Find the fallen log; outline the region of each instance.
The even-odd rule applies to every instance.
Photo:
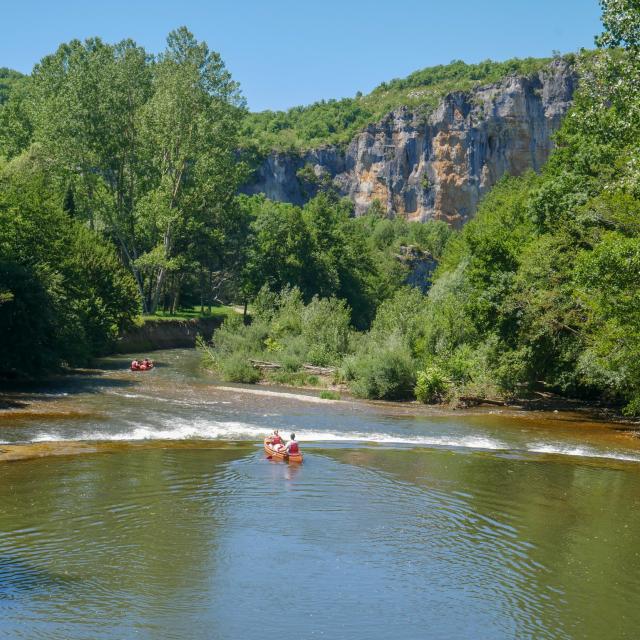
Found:
[[[277,370],[283,368],[280,364],[269,362],[250,359],[249,361],[254,368],[272,370]]]
[[[307,364],[303,364],[301,368],[306,372],[318,375],[331,375],[336,372],[336,368],[332,367],[324,367]],[[282,365],[277,363],[253,359],[249,359],[250,364],[255,368],[267,370],[277,370],[282,369]]]
[[[459,399],[460,402],[467,404],[486,404],[496,406],[507,406],[507,403],[503,401],[489,399],[485,398],[470,396],[461,396]]]
[[[330,375],[335,374],[337,368],[331,367],[324,367],[312,365],[304,364],[302,367],[305,371],[319,375]]]

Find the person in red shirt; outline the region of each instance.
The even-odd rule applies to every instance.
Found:
[[[284,443],[280,435],[278,430],[274,430],[273,435],[268,439],[273,449],[276,450],[283,449]]]
[[[289,454],[299,454],[299,447],[298,443],[295,439],[295,433],[290,433],[290,440],[284,447],[285,451]]]

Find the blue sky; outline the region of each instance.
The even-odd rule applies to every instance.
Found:
[[[0,64],[26,72],[43,56],[55,50],[62,41],[98,35],[110,43],[130,36],[152,53],[162,50],[167,32],[183,24],[222,55],[234,78],[240,82],[251,110],[280,109],[321,99],[353,96],[358,89],[366,93],[382,81],[404,76],[417,69],[458,59],[474,62],[489,58],[501,60],[511,57],[548,56],[554,50],[567,52],[593,46],[593,38],[600,30],[598,0],[385,0],[323,0],[317,3],[306,0],[172,0],[77,0],[8,0],[0,11]]]

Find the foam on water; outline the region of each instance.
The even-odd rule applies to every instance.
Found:
[[[640,462],[640,456],[608,451],[601,451],[587,447],[540,443],[528,446],[527,451],[534,453],[561,455],[578,457],[595,458],[604,458],[625,461]]]
[[[220,391],[232,392],[262,396],[282,398],[286,398],[310,403],[327,404],[333,404],[345,402],[341,400],[329,399],[324,399],[317,396],[295,393],[276,391],[265,389],[253,389],[242,387],[236,387],[216,386],[215,388]]]
[[[231,401],[213,400],[204,400],[200,399],[192,400],[186,400],[174,398],[169,398],[153,395],[134,393],[110,392],[105,392],[110,395],[127,398],[128,399],[135,399],[150,400],[154,402],[158,402],[191,407],[204,406],[227,405],[231,404]]]
[[[340,443],[394,445],[418,447],[521,452],[528,454],[547,454],[589,458],[601,458],[640,463],[640,456],[632,454],[569,444],[534,442],[515,448],[497,439],[481,435],[457,436],[442,435],[408,436],[387,433],[351,431],[340,432],[302,429],[296,429],[298,440],[303,443]],[[259,442],[273,427],[238,421],[220,421],[208,419],[183,420],[167,422],[161,426],[130,424],[130,428],[121,431],[103,430],[98,429],[89,431],[70,433],[41,432],[30,439],[32,443],[53,442],[174,440],[211,440]]]
[[[61,435],[49,432],[43,432],[32,438],[30,442],[73,441],[121,441],[202,439],[259,441],[270,431],[269,427],[243,422],[196,419],[189,421],[177,421],[159,428],[147,425],[132,425],[131,429],[119,432],[100,430],[88,431],[77,434],[67,434]],[[406,437],[390,434],[380,433],[319,431],[299,429],[297,439],[302,442],[317,442],[368,443],[398,445],[427,446],[495,450],[504,450],[508,448],[506,444],[490,438],[478,436],[453,437],[441,436],[410,436]]]

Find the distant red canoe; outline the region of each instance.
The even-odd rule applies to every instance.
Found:
[[[303,456],[301,452],[294,454],[288,454],[284,451],[276,450],[272,447],[269,441],[268,436],[264,441],[264,448],[266,453],[269,458],[276,460],[284,461],[294,463],[303,463]]]

